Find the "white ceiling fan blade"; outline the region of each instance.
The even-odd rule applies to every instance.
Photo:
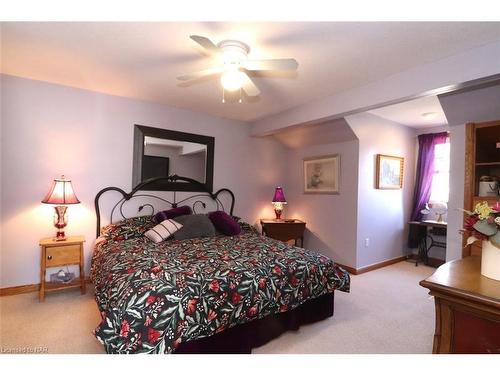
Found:
[[[183,81],[187,81],[194,80],[208,76],[218,74],[222,72],[224,70],[220,67],[215,67],[217,68],[212,68],[199,71],[177,77],[178,80]]]
[[[219,53],[220,51],[219,47],[218,47],[209,39],[205,37],[197,35],[191,35],[190,38],[201,46],[205,49],[211,53]]]
[[[243,73],[244,78],[243,79],[242,84],[242,88],[246,93],[249,96],[257,96],[260,94],[260,90],[258,88],[250,78],[247,74]]]
[[[263,71],[268,70],[296,70],[298,66],[298,62],[295,59],[292,58],[288,59],[272,59],[254,60],[250,60],[244,61],[242,65],[243,65],[244,69],[252,71],[263,70]]]

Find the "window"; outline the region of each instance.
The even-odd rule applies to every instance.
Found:
[[[434,150],[434,172],[432,180],[430,202],[438,202],[447,203],[449,198],[449,186],[450,164],[450,148],[449,137],[446,143],[444,143],[435,145]]]

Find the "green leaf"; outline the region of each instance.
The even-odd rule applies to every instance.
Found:
[[[486,220],[480,220],[473,225],[473,228],[479,232],[489,237],[495,235],[498,231],[497,226],[494,224],[488,224]]]
[[[147,292],[141,297],[137,300],[136,304],[138,305],[142,305],[146,300],[149,296],[150,295],[150,291]]]
[[[182,299],[181,298],[174,295],[166,295],[165,297],[168,301],[173,302],[178,302]]]
[[[185,319],[185,315],[183,307],[181,303],[179,303],[178,306],[178,311],[179,317],[182,321],[183,320]]]
[[[141,319],[142,317],[140,312],[134,309],[129,309],[128,311],[127,309],[127,313],[128,313],[138,319]]]
[[[236,318],[239,317],[243,307],[243,304],[240,304],[236,310],[235,315]]]

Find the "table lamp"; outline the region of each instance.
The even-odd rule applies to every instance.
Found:
[[[57,229],[55,240],[58,241],[62,241],[66,240],[64,228],[67,224],[67,205],[80,203],[80,202],[74,193],[72,185],[70,180],[65,179],[64,175],[59,178],[54,179],[53,183],[48,193],[42,201],[42,203],[55,205],[54,225]]]
[[[280,220],[283,209],[285,204],[287,204],[286,200],[284,195],[283,188],[278,186],[275,190],[274,196],[272,202],[274,206],[275,216],[276,214],[276,220]]]

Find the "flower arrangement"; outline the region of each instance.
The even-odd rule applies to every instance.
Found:
[[[464,231],[471,234],[470,235],[467,240],[467,246],[478,240],[490,241],[494,246],[500,249],[500,203],[498,202],[491,208],[486,201],[476,204],[473,212],[464,210],[468,216],[465,221],[464,226]]]

